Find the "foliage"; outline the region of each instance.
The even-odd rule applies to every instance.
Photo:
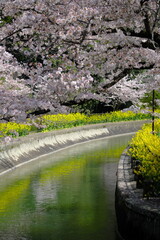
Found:
[[[160,143],[160,121],[158,118],[155,123],[155,131],[157,133],[153,135],[152,132],[151,124],[147,124],[143,126],[143,128],[136,133],[135,137],[133,137],[130,144],[131,148],[130,147],[129,152],[134,159],[138,159],[140,162],[138,169],[134,171],[137,175],[141,175],[145,181],[149,181],[154,183],[156,184],[158,189],[156,190],[160,192],[160,188],[158,188],[160,180],[160,147],[159,149]]]
[[[73,111],[78,112],[80,112],[88,115],[88,114],[99,113],[99,106],[100,102],[98,100],[94,99],[85,99],[83,102],[75,104],[76,105],[72,105]]]
[[[143,103],[142,104],[143,107],[146,106],[150,108],[152,107],[153,103],[153,92],[151,91],[152,92],[145,93],[144,97],[139,100]],[[160,109],[160,103],[159,105],[160,97],[160,91],[155,91],[155,95],[154,106],[155,109]]]

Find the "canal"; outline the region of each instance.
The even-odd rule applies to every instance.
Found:
[[[131,135],[124,135],[122,136],[112,137],[88,142],[70,147],[50,155],[46,158],[42,157],[38,160],[31,162],[12,171],[0,177],[0,240],[94,240],[120,240],[116,230],[116,220],[114,206],[114,199],[116,179],[116,173],[119,157],[131,138]]]

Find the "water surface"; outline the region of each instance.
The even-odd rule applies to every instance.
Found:
[[[35,161],[18,168],[11,172],[0,177],[0,240],[92,240],[119,240],[116,231],[116,223],[114,205],[114,197],[116,178],[116,171],[120,155],[131,138],[131,134],[126,136],[107,138],[100,140],[92,141],[71,147]]]

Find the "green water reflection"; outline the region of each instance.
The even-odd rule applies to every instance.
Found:
[[[0,178],[0,240],[72,240],[74,239],[79,240],[114,240],[119,238],[116,235],[116,229],[114,207],[114,195],[116,176],[116,171],[119,157],[125,147],[132,136],[125,136],[121,137],[100,140],[79,145],[60,152],[50,156],[47,159],[43,158],[33,163],[24,166]]]

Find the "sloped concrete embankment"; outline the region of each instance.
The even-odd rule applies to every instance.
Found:
[[[146,121],[129,121],[127,122],[110,123],[102,124],[91,125],[80,127],[75,127],[75,128],[59,130],[46,133],[42,133],[32,134],[28,136],[16,139],[13,143],[6,145],[1,146],[0,153],[0,173],[1,175],[7,171],[17,166],[25,163],[29,161],[34,160],[41,156],[51,153],[59,149],[78,143],[84,142],[93,139],[105,137],[124,133],[128,133],[137,131]]]
[[[115,198],[116,213],[117,217],[118,227],[119,232],[124,239],[129,240],[160,240],[160,199],[153,198],[151,199],[147,199],[143,198],[143,194],[142,189],[136,189],[136,183],[134,180],[134,176],[133,172],[131,168],[131,157],[126,154],[127,149],[122,155],[120,159],[118,168],[117,177],[117,182]]]

